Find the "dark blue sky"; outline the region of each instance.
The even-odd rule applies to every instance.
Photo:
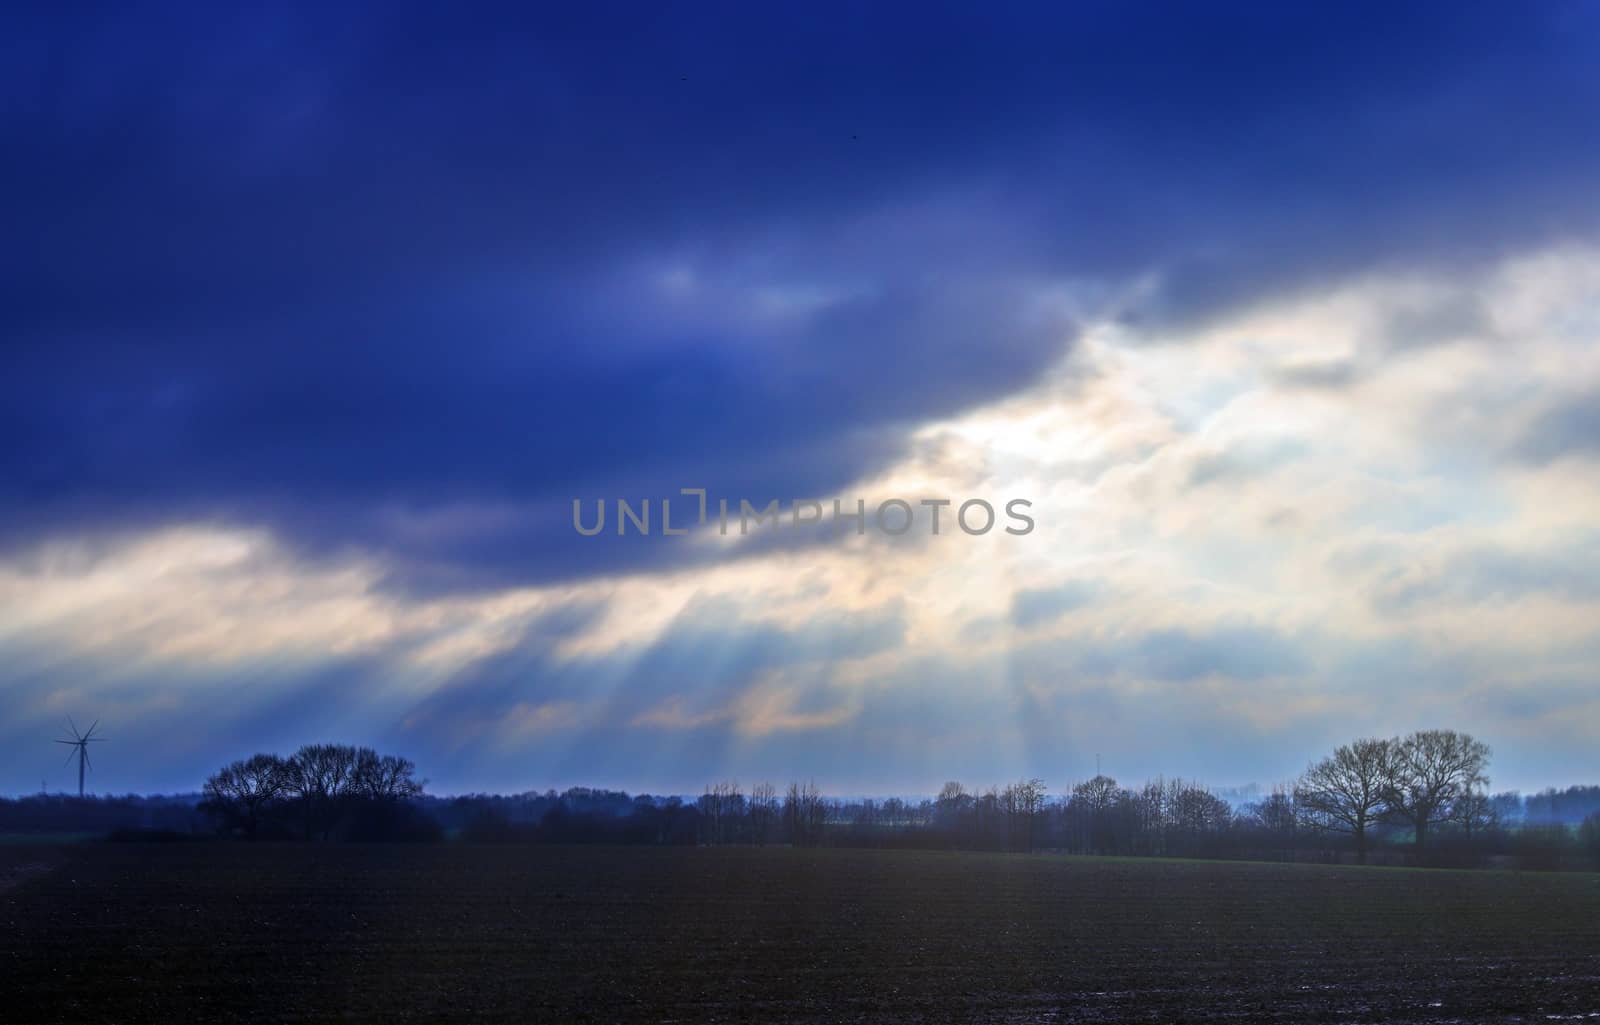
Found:
[[[1031,395],[1071,378],[1074,403],[1111,378],[1107,352],[1179,364],[1240,319],[1375,280],[1495,281],[1509,297],[1430,299],[1384,321],[1395,336],[1370,353],[1276,363],[1270,338],[1247,357],[1281,389],[1348,390],[1471,334],[1505,349],[1502,320],[1547,294],[1500,270],[1533,254],[1579,251],[1596,241],[1600,12],[1593,4],[1081,5],[681,5],[15,5],[0,15],[0,184],[6,229],[0,277],[0,557],[10,572],[9,749],[62,716],[120,712],[127,737],[155,737],[174,716],[226,718],[215,740],[117,770],[129,786],[185,786],[221,756],[352,729],[406,747],[447,786],[585,781],[678,786],[711,772],[824,773],[840,785],[940,783],[929,747],[952,749],[950,772],[995,775],[1023,767],[986,755],[1002,727],[956,711],[971,695],[935,683],[923,622],[982,632],[985,616],[917,603],[912,582],[868,608],[839,576],[813,586],[810,622],[745,577],[792,580],[793,552],[825,541],[729,548],[572,534],[572,497],[660,497],[688,485],[755,499],[835,496],[930,460],[930,428]],[[1238,680],[1258,672],[1337,688],[1319,645],[1429,646],[1426,631],[1379,639],[1351,621],[1316,639],[1278,619],[1298,590],[1231,578],[1210,539],[1158,536],[1189,555],[1194,582],[1254,587],[1261,604],[1209,617],[1195,593],[1141,594],[1142,615],[1116,605],[1117,584],[1071,579],[1084,559],[1157,544],[1123,534],[1066,558],[1049,579],[1018,578],[1009,623],[1027,632],[1100,609],[1130,635],[1106,639],[1101,692],[1050,698],[1086,711],[1141,690],[1105,677]],[[1450,444],[1399,463],[1310,441],[1221,449],[1204,430],[1232,381],[1200,397],[1151,399],[1174,433],[1085,456],[1149,468],[1197,437],[1189,481],[1244,499],[1249,477],[1315,456],[1331,469],[1409,485],[1447,507],[1404,528],[1435,531],[1533,500],[1498,469],[1467,472]],[[1467,444],[1526,477],[1598,449],[1590,363],[1551,356],[1487,435]],[[154,543],[166,565],[189,565],[199,538],[252,538],[217,596],[187,587],[147,623],[106,606]],[[1259,734],[1234,758],[1164,736],[1129,763],[1156,772],[1162,752],[1231,781],[1293,769],[1301,748],[1346,729],[1334,708]],[[339,632],[261,627],[266,641],[214,640],[221,602],[245,624],[339,589],[364,605]],[[626,642],[604,629],[639,587],[678,588],[679,615]],[[498,601],[524,604],[442,671],[409,660]],[[1500,535],[1461,539],[1427,565],[1471,555],[1525,583],[1533,557]],[[974,657],[996,686],[1035,656],[1014,639]],[[1515,535],[1562,564],[1567,528],[1532,518]],[[1539,700],[1591,675],[1595,664],[1563,647]],[[0,757],[0,788],[34,784],[32,749]],[[1454,355],[1398,392],[1440,402],[1432,383],[1466,371]],[[1317,521],[1295,551],[1358,537],[1353,521]],[[1476,687],[1505,685],[1497,663],[1471,657]],[[1040,740],[1038,772],[1080,762]],[[497,726],[530,715],[528,755]],[[1355,413],[1396,402],[1394,390],[1349,399]],[[1185,506],[1156,487],[1145,520]],[[1406,714],[1447,718],[1459,692]],[[463,754],[486,731],[497,737],[494,757]],[[892,745],[875,732],[910,717]]]

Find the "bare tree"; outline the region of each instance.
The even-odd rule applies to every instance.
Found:
[[[723,784],[707,785],[696,803],[696,807],[700,815],[699,822],[700,843],[713,845],[721,843],[723,792]]]
[[[1206,853],[1228,829],[1232,820],[1232,811],[1229,805],[1197,783],[1174,781],[1169,797],[1169,812],[1171,839],[1176,841],[1178,852],[1186,856]]]
[[[424,781],[415,779],[415,765],[410,760],[396,756],[380,756],[371,748],[360,748],[355,751],[349,784],[349,792],[364,798],[381,801],[402,801],[416,797],[423,792]]]
[[[1100,813],[1106,811],[1115,803],[1118,787],[1115,779],[1104,775],[1097,776],[1074,787],[1072,793],[1072,800],[1081,801],[1086,809],[1093,813]]]
[[[805,784],[791,783],[788,788],[783,807],[784,822],[791,842],[794,846],[814,846],[820,843],[826,816],[826,805],[814,781]]]
[[[1168,828],[1168,811],[1171,804],[1169,797],[1173,787],[1163,776],[1146,782],[1137,794],[1130,795],[1131,826],[1136,844],[1134,851],[1148,855],[1165,854]]]
[[[1034,849],[1036,817],[1043,808],[1046,786],[1040,778],[1029,778],[1007,786],[1002,793],[1002,804],[1008,817],[1008,848],[1014,850],[1019,847],[1030,852]]]
[[[970,797],[963,785],[957,781],[948,781],[942,786],[936,801],[936,807],[940,813],[953,817],[959,813]]]
[[[733,843],[740,839],[743,824],[747,816],[747,804],[737,781],[724,781],[707,787],[696,805],[702,817],[703,841],[710,844],[723,845]]]
[[[259,754],[247,760],[236,761],[218,771],[205,782],[202,809],[222,820],[230,829],[236,828],[247,838],[255,836],[265,813],[287,793],[289,778],[285,762],[275,755]]]
[[[326,841],[339,816],[340,806],[350,791],[359,757],[359,751],[352,746],[336,744],[312,744],[303,746],[286,763],[288,792],[298,804],[307,841],[319,832]]]
[[[1448,813],[1448,819],[1461,829],[1462,833],[1469,842],[1500,827],[1499,815],[1490,796],[1482,790],[1472,789],[1462,794],[1452,803]]]
[[[751,791],[749,802],[752,838],[757,845],[765,845],[771,840],[773,829],[778,817],[779,805],[776,789],[771,783],[764,782],[754,786]]]
[[[1314,825],[1324,830],[1349,834],[1353,837],[1359,861],[1364,864],[1367,858],[1368,829],[1387,809],[1390,742],[1374,739],[1362,739],[1337,748],[1333,754],[1310,766],[1295,787],[1295,801],[1305,810]]]
[[[415,777],[415,765],[406,758],[380,755],[370,748],[336,744],[305,745],[288,759],[264,753],[226,766],[206,782],[203,810],[218,817],[228,828],[253,837],[276,805],[288,816],[298,820],[305,838],[330,839],[336,825],[347,824],[361,835],[372,835],[407,825],[408,802],[422,794],[424,783]]]
[[[1090,848],[1097,853],[1106,853],[1113,841],[1112,811],[1122,793],[1115,779],[1102,774],[1075,786],[1072,791],[1069,805],[1086,826]]]
[[[802,789],[802,795],[805,812],[806,832],[811,845],[818,845],[822,843],[823,835],[828,816],[829,804],[813,780]]]
[[[965,821],[974,804],[973,798],[959,781],[948,781],[943,785],[933,806],[934,819],[944,830],[948,842],[953,845],[964,841],[960,839],[965,829]]]
[[[1247,806],[1248,820],[1252,822],[1278,847],[1289,860],[1293,860],[1296,836],[1300,824],[1301,810],[1292,791],[1280,785],[1275,786],[1267,798]]]
[[[1488,783],[1486,768],[1491,752],[1489,747],[1466,734],[1448,730],[1430,730],[1415,733],[1387,744],[1384,793],[1390,812],[1413,826],[1416,850],[1423,850],[1430,826],[1440,819],[1459,798]]]

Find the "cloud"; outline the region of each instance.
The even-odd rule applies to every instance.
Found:
[[[1539,414],[1517,443],[1515,451],[1518,456],[1530,462],[1543,463],[1566,456],[1591,458],[1600,452],[1600,394],[1588,393],[1565,399]]]
[[[1065,614],[1089,605],[1101,595],[1101,588],[1092,581],[1072,581],[1057,587],[1021,590],[1012,596],[1011,623],[1024,630],[1050,622]]]
[[[1272,375],[1276,382],[1287,388],[1315,390],[1339,390],[1347,388],[1361,380],[1361,371],[1349,360],[1336,359],[1283,365],[1274,369]]]
[[[335,737],[402,749],[443,789],[592,783],[681,788],[733,774],[928,788],[950,774],[983,783],[1027,771],[1069,778],[1102,751],[1118,773],[1201,772],[1222,783],[1294,772],[1318,745],[1432,725],[1512,731],[1526,750],[1549,725],[1552,749],[1504,757],[1539,784],[1596,769],[1580,689],[1598,649],[1592,587],[1597,289],[1594,10],[1382,7],[923,12],[706,8],[667,16],[528,8],[493,27],[437,10],[360,6],[190,13],[0,13],[9,247],[0,251],[6,366],[0,377],[0,685],[12,714],[0,728],[0,779],[34,785],[34,743],[64,714],[104,716],[128,746],[118,780],[188,788],[225,756]],[[684,486],[731,498],[1028,497],[1039,527],[1029,536],[867,538],[798,531],[745,538],[575,535],[570,502],[677,498]]]
[[[1191,683],[1211,677],[1248,685],[1271,677],[1300,675],[1315,665],[1306,652],[1303,641],[1266,627],[1221,625],[1202,629],[1164,628],[1112,637],[1080,636],[1017,649],[1014,658],[1023,671],[1048,674],[1052,669],[1080,679],[1113,679],[1167,683]]]
[[[1390,313],[1382,329],[1388,346],[1400,350],[1452,343],[1464,339],[1494,339],[1495,329],[1488,312],[1477,296],[1455,294],[1418,305],[1402,307]]]
[[[1450,554],[1432,569],[1425,567],[1390,579],[1376,597],[1379,607],[1388,612],[1404,612],[1437,607],[1443,603],[1504,604],[1532,596],[1582,603],[1600,603],[1600,558],[1595,557],[1599,540],[1589,531],[1553,544],[1547,540],[1540,548],[1519,550],[1501,545],[1476,545]]]
[[[1301,441],[1265,439],[1237,445],[1222,451],[1207,453],[1197,457],[1191,465],[1186,486],[1193,488],[1221,485],[1236,486],[1245,481],[1259,477],[1306,454],[1309,447]]]
[[[606,538],[575,544],[566,506],[573,496],[661,497],[698,484],[756,498],[831,494],[903,457],[909,430],[1026,389],[1068,352],[1084,321],[1108,312],[1168,334],[1380,265],[1455,266],[1466,251],[1487,259],[1593,228],[1589,188],[1600,154],[1582,114],[1598,85],[1578,40],[1591,12],[1399,14],[1389,9],[1192,11],[926,12],[912,31],[891,12],[850,12],[844,33],[827,17],[728,7],[667,19],[521,11],[487,34],[471,19],[375,4],[334,16],[311,5],[264,14],[216,9],[173,23],[111,12],[11,15],[4,36],[17,99],[4,113],[13,247],[3,266],[10,365],[0,392],[0,428],[13,442],[0,460],[0,536],[15,550],[46,536],[199,521],[268,528],[311,558],[358,547],[387,563],[391,586],[440,591],[583,579],[747,554]],[[1416,322],[1432,338],[1458,313],[1433,311]]]

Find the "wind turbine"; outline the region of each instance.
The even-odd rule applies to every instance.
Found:
[[[88,755],[88,742],[103,742],[106,738],[93,736],[98,724],[97,719],[87,732],[80,734],[69,715],[68,722],[73,739],[56,739],[57,743],[75,747],[75,752],[70,753],[64,765],[70,763],[75,754],[78,759],[79,793],[81,799],[84,795],[84,781],[86,768],[92,767]]]

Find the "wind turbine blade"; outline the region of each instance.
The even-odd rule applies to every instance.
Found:
[[[92,771],[92,762],[87,753],[87,749],[86,746],[83,750],[83,758],[86,765]]]
[[[92,737],[98,725],[98,719],[96,719],[85,735],[85,737]]]
[[[73,720],[69,714],[68,717],[69,726],[75,738],[79,738],[80,736]]]
[[[53,742],[70,746],[76,746],[76,741],[69,740],[63,739],[57,739]]]
[[[76,752],[70,752],[66,760],[64,761],[63,766],[69,765],[74,756]]]

